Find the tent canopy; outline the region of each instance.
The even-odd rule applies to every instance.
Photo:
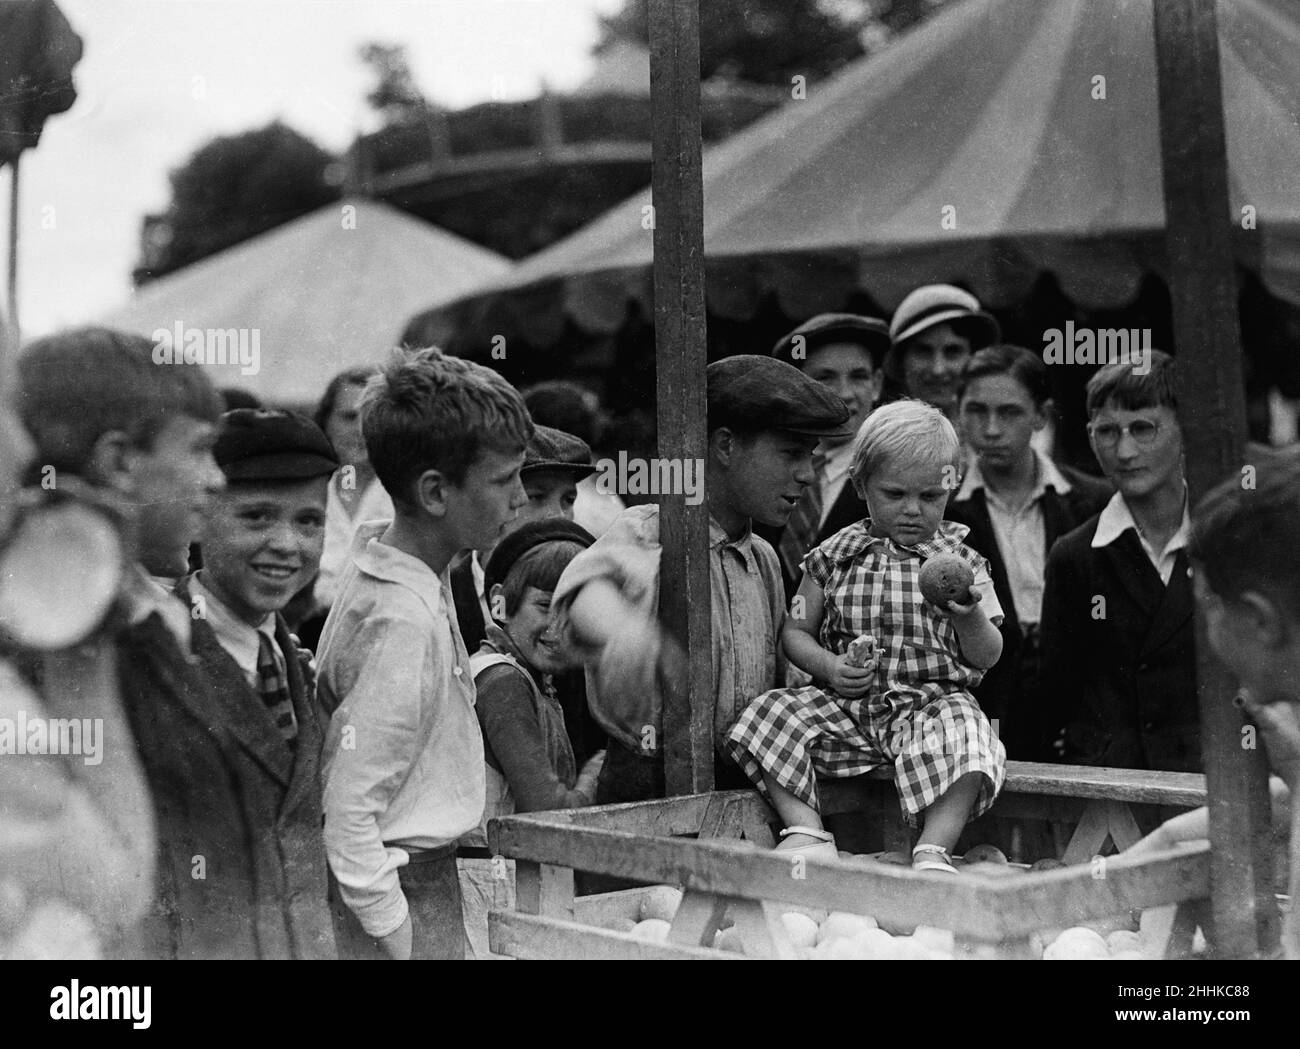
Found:
[[[232,329],[257,331],[261,369],[248,376],[236,365],[215,365],[208,369],[219,386],[243,386],[267,401],[303,404],[318,399],[330,377],[342,368],[379,361],[388,349],[399,343],[403,321],[415,308],[460,297],[509,271],[510,263],[503,257],[379,202],[351,198],[321,209],[144,286],[127,306],[103,319],[105,324],[151,336],[158,329]]]
[[[861,60],[712,150],[704,157],[708,308],[715,317],[747,321],[770,292],[788,317],[837,308],[858,288],[889,310],[915,285],[939,279],[962,282],[994,308],[1021,301],[1039,274],[1052,272],[1069,299],[1089,308],[1114,309],[1133,301],[1145,275],[1165,273],[1157,86],[1151,0],[967,0],[945,10],[877,55]],[[1300,304],[1300,5],[1290,0],[1235,0],[1218,8],[1232,200],[1238,260],[1282,299]],[[407,331],[446,331],[490,318],[496,331],[526,324],[535,345],[561,336],[566,320],[591,333],[613,333],[623,324],[630,300],[648,316],[652,299],[648,188],[576,233],[524,261],[497,287],[449,308],[428,310]],[[1241,229],[1245,206],[1253,208],[1255,229]]]

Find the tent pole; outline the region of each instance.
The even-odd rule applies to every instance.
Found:
[[[676,463],[706,459],[706,344],[703,259],[703,203],[700,116],[699,9],[697,0],[650,0],[649,11],[653,153],[652,179],[658,455]],[[686,680],[670,682],[664,698],[664,754],[667,792],[671,795],[711,790],[713,779],[713,705],[707,504],[688,505],[680,492],[660,497],[661,564],[660,617],[667,631],[679,641],[686,656]]]
[[[1178,362],[1177,389],[1190,500],[1194,501],[1228,475],[1241,475],[1245,459],[1245,404],[1236,274],[1232,250],[1226,150],[1215,0],[1162,0],[1153,5],[1159,92],[1163,181],[1173,317]],[[1214,951],[1220,956],[1243,957],[1273,950],[1278,940],[1278,915],[1272,885],[1267,771],[1261,753],[1243,746],[1243,715],[1228,701],[1236,686],[1211,656],[1204,617],[1198,608],[1195,623],[1202,745],[1209,800]]]
[[[20,169],[19,154],[15,154],[9,162],[11,177],[11,191],[9,205],[8,261],[6,302],[8,306],[8,324],[11,329],[11,340],[15,348],[19,343],[19,313],[17,296],[19,235],[18,227],[19,215]]]

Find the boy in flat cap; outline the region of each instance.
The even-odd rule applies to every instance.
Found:
[[[781,338],[773,348],[772,356],[798,367],[807,376],[824,385],[844,401],[851,413],[847,437],[824,439],[813,457],[814,482],[808,486],[783,531],[759,528],[759,532],[775,546],[779,554],[787,598],[793,598],[801,577],[800,563],[805,554],[844,527],[867,516],[867,508],[848,479],[853,437],[880,397],[883,380],[883,362],[891,347],[888,325],[881,319],[845,313],[828,313],[815,316]]]
[[[935,284],[917,288],[904,298],[891,318],[890,333],[893,345],[885,363],[886,375],[897,394],[913,397],[935,405],[956,425],[960,376],[972,353],[999,340],[1000,328],[996,319],[982,309],[978,300],[968,292],[951,285]]]
[[[837,396],[787,363],[770,357],[739,355],[713,363],[707,370],[708,456],[705,466],[705,500],[709,513],[715,748],[752,698],[778,684],[784,669],[777,640],[785,603],[779,562],[772,546],[752,531],[752,522],[783,528],[813,477],[811,459],[820,439],[846,435],[850,411]],[[641,505],[626,510],[603,537],[573,560],[555,588],[554,603],[576,642],[589,650],[589,694],[593,713],[611,737],[597,792],[596,803],[640,800],[664,796],[664,766],[660,747],[662,702],[654,683],[662,639],[654,617],[658,601],[660,548],[658,505]],[[714,779],[720,787],[749,785],[729,760],[719,754]]]
[[[316,708],[310,654],[299,649],[280,611],[317,573],[323,544],[328,480],[339,465],[328,439],[310,419],[280,410],[240,409],[224,414],[213,453],[228,483],[214,500],[201,537],[203,569],[179,582],[174,593],[191,607],[193,652],[205,677],[213,684],[217,707],[210,714],[229,744],[236,784],[247,822],[249,921],[260,958],[331,958],[337,956],[327,896],[327,868],[322,831],[320,757],[323,735]],[[214,864],[207,878],[230,877],[229,867]],[[189,877],[189,857],[181,857],[177,877]]]

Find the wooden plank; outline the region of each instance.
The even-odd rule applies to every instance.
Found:
[[[1002,795],[1035,795],[1093,799],[1172,806],[1198,807],[1206,803],[1206,781],[1203,775],[1195,774],[1008,761]],[[860,797],[873,797],[893,782],[892,770],[882,769],[846,780],[821,780],[818,785],[825,811],[854,811],[861,806]]]
[[[721,895],[882,916],[900,925],[921,924],[957,930],[971,938],[992,941],[1024,936],[1043,928],[1058,928],[1151,906],[1209,895],[1209,845],[1150,857],[1112,857],[1099,866],[1090,863],[1063,870],[1013,875],[1000,879],[957,878],[865,861],[804,861],[795,866],[787,856],[732,840],[648,839],[618,832],[572,827],[527,816],[502,819],[499,846],[502,854],[535,862],[572,863],[577,869],[671,884]]]
[[[1086,807],[1062,856],[1062,861],[1068,865],[1083,864],[1101,853],[1109,836],[1110,830],[1107,811],[1103,803],[1093,801]]]
[[[527,815],[500,819],[497,850],[507,856],[549,863],[570,863],[577,869],[615,876],[671,884],[727,896],[760,899],[862,914],[890,913],[900,922],[954,928],[964,923],[977,933],[995,930],[994,917],[980,901],[987,899],[988,885],[973,878],[954,882],[950,876],[860,861],[793,860],[787,855],[729,839],[653,839],[611,831],[574,827]]]
[[[548,813],[546,817],[580,826],[618,830],[654,836],[673,836],[698,833],[714,795],[705,793],[672,798],[569,809]],[[491,825],[489,825],[489,839],[491,842]],[[733,796],[729,792],[722,797]]]
[[[731,909],[735,924],[748,956],[766,960],[795,960],[798,956],[781,916],[781,909],[769,900],[741,900],[733,903]]]
[[[1174,335],[1178,359],[1177,392],[1190,499],[1193,503],[1222,478],[1239,473],[1244,460],[1246,430],[1244,386],[1235,268],[1230,237],[1231,214],[1215,0],[1167,0],[1153,5],[1166,225]],[[1227,700],[1235,691],[1227,676],[1213,660],[1200,608],[1195,616],[1202,752],[1211,797],[1210,814],[1217,951],[1221,956],[1242,957],[1271,952],[1280,932],[1271,891],[1270,816],[1266,768],[1262,755],[1240,747],[1241,714]]]
[[[592,928],[568,921],[518,913],[493,911],[489,913],[489,945],[492,952],[522,959],[587,961],[640,960],[745,960],[743,955],[710,949],[644,941],[612,930]]]
[[[523,913],[555,917],[572,918],[574,914],[574,874],[573,869],[563,866],[520,861],[516,866],[516,908]]]
[[[673,943],[694,946],[711,946],[714,936],[720,927],[730,900],[715,894],[697,891],[688,891],[684,895],[681,903],[672,921],[668,940]]]
[[[653,161],[652,178],[658,457],[679,463],[706,458],[706,345],[703,255],[703,199],[700,123],[699,0],[649,0],[649,20]],[[663,549],[660,572],[659,613],[664,629],[678,641],[686,658],[664,689],[663,725],[666,786],[669,794],[697,793],[713,786],[713,721],[714,707],[707,504],[688,505],[683,492],[660,498],[660,536]]]
[[[722,794],[712,796],[701,822],[699,832],[699,838],[739,838],[743,836],[744,822],[744,808],[739,800]]]
[[[1131,809],[1126,804],[1115,802],[1106,802],[1107,818],[1111,839],[1117,850],[1122,852],[1141,840],[1143,835]]]

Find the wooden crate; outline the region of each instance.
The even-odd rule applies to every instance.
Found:
[[[997,880],[922,872],[863,859],[809,860],[772,851],[774,814],[755,791],[730,791],[637,803],[514,816],[492,821],[488,833],[494,852],[517,860],[517,910],[490,915],[492,951],[520,958],[691,959],[740,957],[708,947],[729,910],[753,957],[796,958],[780,914],[798,906],[863,914],[897,926],[925,925],[953,930],[958,951],[972,957],[1037,957],[1037,934],[1154,907],[1204,899],[1209,893],[1209,846],[1138,859],[1117,857],[1054,871],[1009,874]],[[666,943],[649,943],[598,925],[613,918],[633,916],[642,890],[574,898],[574,870],[682,887],[685,894]],[[1017,793],[1068,798],[1062,779],[1080,771],[1081,826],[1092,802],[1108,813],[1128,802],[1114,794],[1138,788],[1117,783],[1108,770],[1073,770],[1054,766],[1017,770]],[[1205,788],[1190,781],[1163,784],[1194,805]],[[1141,799],[1172,803],[1155,773]],[[836,788],[837,804],[872,808],[866,793],[850,803],[848,791]],[[1096,817],[1088,817],[1089,835],[1097,836]],[[1174,937],[1185,931],[1185,922],[1166,931]]]

